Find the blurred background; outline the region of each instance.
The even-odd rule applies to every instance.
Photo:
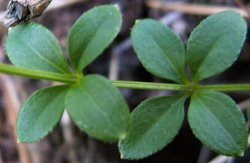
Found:
[[[53,131],[38,143],[28,144],[18,144],[16,139],[15,126],[17,114],[22,103],[37,89],[54,84],[51,82],[34,80],[13,76],[0,75],[0,163],[130,163],[134,162],[141,163],[205,163],[209,162],[214,163],[250,163],[250,150],[245,153],[244,157],[240,158],[234,158],[221,156],[211,151],[200,143],[194,136],[187,123],[186,119],[177,137],[169,145],[159,152],[145,159],[137,161],[120,160],[117,144],[107,144],[96,140],[88,136],[71,123],[66,113],[64,114],[61,121]],[[88,67],[85,73],[98,73],[110,78],[112,80],[126,80],[160,82],[170,82],[155,77],[148,73],[142,66],[136,56],[131,46],[130,33],[132,27],[136,19],[151,18],[156,19],[168,26],[179,35],[185,46],[192,30],[208,15],[225,10],[234,10],[244,16],[249,22],[250,14],[249,0],[144,0],[52,0],[50,6],[42,16],[34,20],[42,24],[51,30],[59,40],[66,53],[66,40],[68,31],[78,17],[87,10],[97,5],[114,3],[118,4],[123,14],[123,26],[118,36],[109,48],[105,50],[104,54]],[[250,83],[250,45],[248,36],[239,59],[230,69],[220,75],[204,81],[204,83]],[[170,91],[159,91],[120,89],[127,101],[131,109],[135,108],[140,102],[149,97],[163,95],[170,95],[174,93]],[[250,105],[250,92],[242,93],[229,93],[237,102],[244,113]],[[0,24],[0,58],[1,62],[10,63],[6,57],[4,46],[6,37],[8,30]],[[0,16],[4,12],[9,0],[0,0]]]

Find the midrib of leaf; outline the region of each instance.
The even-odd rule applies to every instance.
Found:
[[[103,90],[103,91],[99,91],[104,93],[102,95],[105,97],[110,97],[114,95],[115,94],[110,93],[109,91],[105,91],[106,90],[102,89],[104,87],[98,87],[99,90]],[[121,119],[126,120],[126,117],[124,116],[122,116]],[[111,99],[114,101],[117,101],[113,99]],[[119,106],[123,107],[120,105],[119,105]],[[119,128],[118,125],[117,127]],[[119,99],[118,98],[118,100],[119,100]],[[121,104],[121,103],[120,102],[120,104]]]
[[[141,139],[142,141],[147,134],[148,133],[152,130],[153,127],[154,129],[154,126],[157,126],[159,121],[164,118],[167,113],[171,110],[172,110],[174,106],[179,104],[180,102],[184,100],[184,98],[183,98],[179,100],[173,104],[172,105],[170,109],[166,109],[167,111],[160,115],[161,116],[157,119],[154,119],[156,120],[152,123],[150,123],[152,124],[147,126],[149,126],[147,130],[143,130],[145,131],[139,135],[137,141],[136,139],[135,143],[136,145],[139,141],[140,142]],[[180,109],[179,106],[178,108],[174,108],[176,109]]]
[[[221,103],[218,103],[217,101],[213,102],[218,104],[216,105],[222,106],[224,105],[221,105]],[[209,96],[208,96],[205,98],[212,100],[214,99]],[[234,114],[231,113],[231,112],[227,112],[231,115],[232,118]],[[233,121],[236,122],[238,122],[234,119],[233,117]]]
[[[95,20],[95,18],[93,18],[91,19],[95,26],[95,30],[96,28],[98,29],[94,31],[92,36],[91,37],[91,38],[87,44],[86,44],[85,48],[80,56],[83,56],[84,56],[84,55],[86,51],[86,50],[92,42],[96,36],[96,34],[100,29],[103,24],[104,24],[108,17],[106,15],[105,17],[101,23],[100,24],[100,25],[97,24]],[[76,55],[73,55],[73,59],[76,60]],[[81,57],[78,64],[78,67],[80,63],[81,65],[81,58],[83,57]],[[91,16],[92,18],[92,15]]]
[[[223,33],[223,37],[222,35],[218,40],[215,41],[213,45],[209,48],[209,50],[205,56],[201,61],[196,63],[196,64],[198,68],[195,73],[195,78],[198,76],[196,76],[199,71],[201,67],[201,65],[205,64],[204,63],[211,54],[214,54],[212,53],[215,47],[216,48],[218,45],[218,41],[219,43],[221,39],[222,41],[227,34],[225,33],[227,32]]]
[[[183,74],[177,69],[176,68],[171,60],[171,58],[170,60],[166,54],[165,56],[165,53],[163,49],[162,50],[161,45],[160,47],[156,41],[155,42],[154,36],[153,38],[151,34],[147,36],[152,38],[151,39],[158,48],[159,50],[160,48],[161,56],[163,53],[163,55],[166,59],[170,65],[170,66],[174,71],[178,77],[178,80],[182,81],[182,77],[180,78],[179,79],[179,75],[182,76]]]
[[[96,109],[94,110],[96,110],[102,114],[105,118],[108,123],[112,125],[110,126],[114,126],[115,129],[117,134],[119,134],[120,133],[118,128],[116,128],[118,127],[114,125],[108,117],[109,117],[101,108],[99,104],[96,102],[95,101],[88,93],[89,92],[87,92],[81,87],[80,86],[81,93],[85,94],[89,99],[89,101],[90,101],[94,104]]]
[[[200,104],[204,106],[204,107],[207,111],[207,112],[214,121],[217,122],[217,123],[223,132],[224,133],[229,137],[231,144],[232,142],[234,146],[238,146],[237,145],[233,138],[226,129],[226,128],[223,127],[223,126],[217,118],[218,117],[214,116],[214,114],[210,111],[205,103],[203,103],[203,101],[198,98],[196,100],[200,101]]]
[[[56,53],[54,54],[60,58],[61,57],[63,57],[63,61],[66,66],[67,64],[67,63],[64,55],[62,50],[60,46],[58,48],[60,49],[57,49],[57,46],[52,46],[53,51],[55,52],[59,51],[61,53]],[[45,38],[46,41],[50,46],[51,44],[49,40],[50,39],[47,39]]]
[[[35,50],[37,49],[35,49],[31,46],[25,41],[17,37],[17,39],[18,39],[26,44],[26,46],[30,48],[39,58],[47,63],[59,71],[65,74],[69,73],[65,71],[59,67],[48,60],[39,54],[40,53]]]
[[[26,128],[22,130],[24,130],[28,129],[29,131],[34,125],[35,127],[35,125],[39,120],[41,113],[42,115],[44,111],[45,112],[47,110],[47,107],[48,109],[50,105],[53,105],[51,104],[59,98],[61,98],[61,97],[63,93],[60,93],[56,98],[55,97],[53,101],[50,100],[47,104],[48,104],[46,108],[46,109],[42,109],[37,116],[39,118],[37,119],[36,117],[36,121],[32,122],[34,123],[30,123],[31,125],[26,127]]]

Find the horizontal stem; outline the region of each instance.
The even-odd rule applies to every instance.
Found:
[[[199,85],[195,86],[195,89],[204,90],[213,90],[226,92],[233,91],[250,91],[250,84],[246,84],[248,83],[244,84],[221,84],[205,85]]]
[[[192,89],[189,85],[175,84],[156,83],[154,82],[147,82],[129,81],[112,81],[115,86],[117,87],[124,88],[141,89],[159,90],[165,90],[182,91],[188,91]]]
[[[230,91],[250,91],[250,84],[225,84],[203,85],[196,85],[188,84],[190,85],[179,84],[159,83],[151,82],[129,81],[112,81],[113,83],[116,87],[125,88],[137,89],[154,90],[164,90],[181,91],[185,91],[204,90],[225,91],[225,92]],[[55,73],[41,70],[29,69],[31,68],[17,67],[12,65],[4,64],[0,64],[0,73],[2,73],[21,76],[36,79],[41,79],[55,81],[61,82],[69,84],[73,84],[78,82],[79,78],[77,75]]]
[[[112,81],[113,83],[116,87],[125,88],[139,89],[158,90],[164,90],[181,91],[185,91],[204,90],[210,90],[227,92],[230,91],[250,91],[250,84],[221,84],[203,85],[191,85],[173,84],[158,83],[150,82],[145,82],[127,81]]]
[[[41,70],[37,70],[28,68],[20,67],[15,66],[6,64],[0,64],[0,73],[11,74],[11,75],[15,75],[32,78],[35,79],[41,79],[55,81],[71,84],[76,83],[77,81],[77,77],[73,75],[67,74],[62,74],[51,72]]]

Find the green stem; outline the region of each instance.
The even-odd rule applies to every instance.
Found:
[[[195,89],[204,90],[213,90],[226,92],[233,91],[250,91],[250,84],[215,84],[211,85],[199,85],[195,86]]]
[[[156,83],[152,82],[125,81],[112,81],[113,83],[116,87],[125,88],[137,89],[154,90],[162,90],[183,91],[189,91],[191,92],[195,90],[205,90],[224,91],[226,92],[231,91],[250,91],[250,84],[225,84],[203,85],[181,84]],[[67,74],[63,74],[45,71],[41,70],[37,70],[28,68],[18,67],[12,65],[4,64],[0,64],[0,73],[2,73],[21,76],[36,79],[41,79],[55,81],[71,84],[77,83],[79,80],[79,76],[75,75]]]
[[[146,82],[128,81],[112,81],[115,86],[117,87],[124,88],[141,89],[165,90],[182,91],[189,91],[193,89],[188,85],[176,84],[155,83],[153,82]]]
[[[72,75],[55,73],[41,70],[37,70],[28,68],[18,67],[12,65],[4,64],[0,64],[0,72],[3,73],[8,74],[15,75],[32,78],[35,79],[43,79],[48,80],[61,82],[71,84],[75,83],[78,81],[77,76]]]
[[[195,90],[210,90],[227,92],[232,91],[250,91],[250,84],[223,84],[205,85],[195,85],[189,84],[191,85],[173,84],[156,83],[150,82],[145,82],[127,81],[113,81],[113,84],[117,87],[123,88],[142,89],[164,90],[181,91],[191,91],[191,92]]]

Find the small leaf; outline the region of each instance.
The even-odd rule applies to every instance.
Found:
[[[122,159],[140,159],[148,156],[160,150],[170,143],[177,134],[182,124],[184,116],[184,104],[186,97],[178,95],[176,96],[170,96],[151,98],[143,102],[138,106],[134,110],[131,115],[132,120],[131,129],[127,136],[119,142],[119,147]]]
[[[19,113],[17,121],[17,133],[19,142],[28,143],[34,142],[39,140],[48,134],[58,122],[60,119],[65,107],[64,104],[66,94],[69,88],[65,86],[57,86],[55,87],[51,87],[39,90],[29,97],[27,101],[23,105]]]
[[[190,67],[193,80],[197,82],[201,80],[215,75],[222,72],[233,64],[238,57],[244,42],[247,30],[247,25],[243,18],[239,15],[233,12],[229,11],[225,11],[214,15],[209,17],[200,23],[195,29],[192,33],[189,39],[187,47],[187,60]]]
[[[104,141],[115,141],[119,139],[124,137],[125,133],[128,128],[129,122],[129,114],[128,107],[125,101],[118,90],[113,86],[111,82],[104,78],[98,75],[89,75],[82,78],[79,84],[72,87],[69,92],[67,96],[66,105],[67,110],[70,116],[77,126],[91,136]]]
[[[81,16],[73,26],[69,34],[68,39],[68,50],[72,64],[76,69],[79,72],[88,65],[96,59],[113,40],[117,35],[121,27],[122,20],[120,11],[116,5],[105,5],[92,9]]]
[[[49,30],[42,26],[38,24],[34,23],[28,23],[19,25],[10,29],[8,35],[6,43],[6,48],[7,54],[11,62],[17,66],[35,69],[48,71],[62,73],[70,73],[70,70],[68,66],[62,50],[58,41],[55,37]]]
[[[189,123],[195,136],[203,143],[216,152],[224,155],[235,156],[241,156],[247,146],[247,128],[242,114],[237,106],[233,100],[229,97],[224,94],[218,92],[210,91],[205,91],[201,92],[195,92],[191,98],[191,102],[188,113],[188,117]]]
[[[169,79],[181,83],[185,82],[187,80],[185,74],[185,50],[183,45],[180,40],[176,35],[176,34],[159,22],[153,20],[147,19],[149,20],[145,20],[137,21],[132,31],[132,38],[133,46],[139,59],[147,70],[156,76],[166,79]]]

